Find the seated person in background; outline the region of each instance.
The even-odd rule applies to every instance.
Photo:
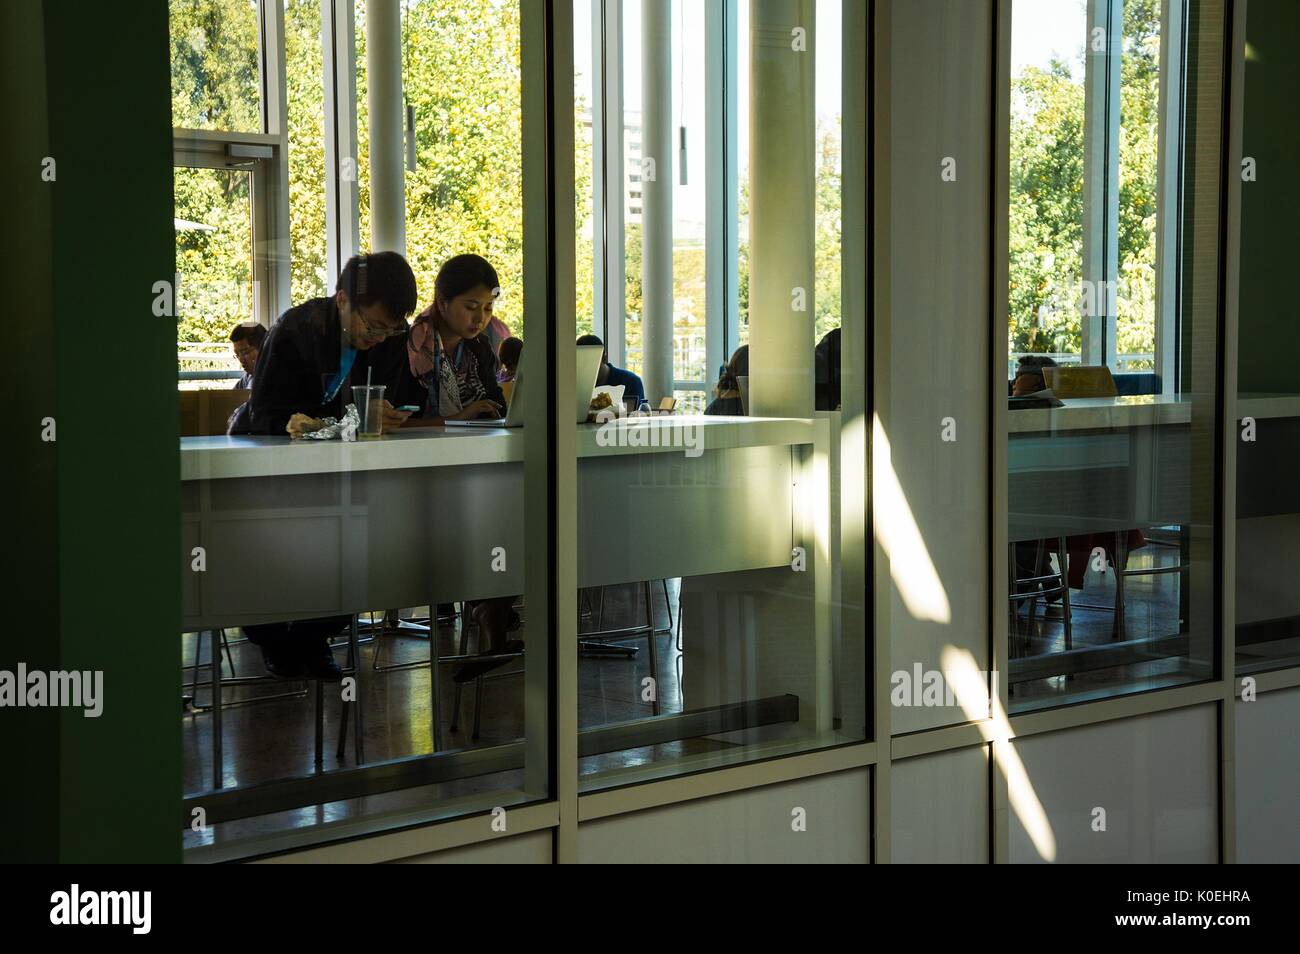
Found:
[[[503,383],[514,380],[517,374],[519,361],[522,353],[523,343],[519,338],[510,337],[501,343],[498,352],[500,367],[497,373],[497,379],[499,383]]]
[[[715,397],[704,410],[705,415],[730,416],[745,416],[740,390],[739,377],[748,377],[748,346],[744,345],[736,350],[721,375],[715,389]]]
[[[434,301],[414,322],[408,342],[408,358],[412,374],[427,388],[425,422],[441,424],[446,420],[502,416],[506,402],[497,378],[497,359],[486,331],[500,290],[496,269],[478,255],[463,253],[444,262],[435,281]],[[466,611],[479,628],[481,655],[522,652],[523,644],[518,640],[507,640],[507,632],[519,623],[512,611],[513,596],[466,602]],[[488,671],[505,664],[506,660],[464,663],[453,676],[457,683],[466,683]]]
[[[253,393],[248,404],[251,432],[283,436],[293,415],[341,417],[345,406],[353,400],[350,385],[365,384],[369,373],[374,384],[384,384],[400,401],[418,388],[406,369],[405,352],[406,317],[417,305],[415,278],[405,259],[393,252],[353,257],[342,270],[334,297],[314,299],[286,311],[267,335],[255,369]],[[242,627],[249,640],[261,648],[267,670],[277,677],[337,680],[342,676],[327,640],[350,626],[351,616],[343,615]],[[399,426],[407,413],[393,411],[390,402],[385,409],[385,428]]]
[[[1010,395],[1014,397],[1023,397],[1045,389],[1046,387],[1042,369],[1046,367],[1056,367],[1057,363],[1050,356],[1029,354],[1021,357],[1018,364],[1015,377],[1010,386]]]
[[[413,311],[417,300],[414,275],[404,258],[390,251],[352,257],[340,275],[335,296],[310,300],[285,312],[270,330],[257,363],[249,406],[251,434],[284,435],[295,413],[311,418],[342,417],[346,405],[354,402],[351,387],[366,384],[385,385],[384,429],[399,427],[409,414],[393,409],[418,394],[418,387],[405,369],[403,340],[407,332],[406,317]]]
[[[259,324],[239,324],[232,330],[230,337],[233,352],[243,371],[234,388],[252,389],[254,372],[260,351],[267,336],[267,329]]]
[[[230,335],[232,350],[242,369],[243,373],[234,386],[235,389],[251,390],[254,380],[253,375],[260,351],[267,336],[267,329],[259,324],[241,323],[234,328]],[[227,434],[247,433],[249,428],[248,404],[245,402],[233,411],[227,421]]]
[[[479,255],[462,254],[445,261],[435,280],[434,300],[414,321],[407,347],[410,372],[424,388],[425,422],[440,425],[447,419],[495,418],[505,414],[505,399],[497,380],[498,360],[486,331],[500,290],[496,270]]]
[[[612,365],[608,361],[607,350],[603,350],[595,386],[624,387],[623,398],[625,406],[632,410],[638,409],[645,400],[643,381],[636,374]],[[578,338],[576,344],[580,346],[593,345],[604,347],[602,340],[593,333]]]
[[[815,397],[815,409],[820,410],[837,410],[841,405],[840,362],[840,329],[836,328],[828,332],[817,345],[815,351],[816,374]]]

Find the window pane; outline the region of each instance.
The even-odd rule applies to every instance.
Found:
[[[170,21],[173,125],[178,128],[248,132],[262,132],[258,2],[254,0],[169,0]]]
[[[1013,22],[1010,365],[1008,431],[1010,701],[1013,712],[1210,679],[1215,669],[1215,561],[1213,549],[1216,326],[1212,288],[1216,248],[1198,240],[1197,218],[1216,223],[1217,209],[1184,203],[1181,181],[1218,181],[1218,108],[1197,124],[1182,106],[1182,90],[1195,88],[1195,52],[1173,44],[1162,59],[1159,37],[1184,31],[1182,5],[1159,3],[1129,0],[1122,5],[1062,3],[1053,18],[1048,4],[1016,5]],[[1168,358],[1155,373],[1157,329]],[[1118,328],[1118,353],[1108,358],[1112,328]]]
[[[236,325],[255,321],[252,275],[252,226],[249,173],[243,171],[178,167],[174,171],[174,188],[177,272],[179,277],[177,301],[180,384],[181,388],[228,387],[242,372],[231,351],[230,333]]]
[[[842,675],[861,672],[865,634],[843,632],[831,589],[833,525],[838,526],[838,413],[815,414],[817,334],[839,325],[839,104],[841,31],[838,4],[799,4],[798,21],[768,20],[751,31],[747,3],[716,5],[725,15],[709,18],[708,5],[672,0],[625,2],[621,29],[625,167],[626,369],[613,368],[603,380],[642,390],[651,408],[670,394],[677,402],[674,414],[618,417],[578,432],[579,746],[583,788],[590,790],[863,739],[866,731],[865,686]],[[761,301],[726,274],[725,242],[736,242],[735,222],[716,228],[727,181],[738,191],[742,214],[764,222],[769,241],[743,244],[739,253],[769,277]],[[711,339],[738,347],[726,317],[737,301],[753,312],[747,331],[761,362],[721,381],[707,357]],[[760,134],[725,144],[726,124],[709,115],[711,83],[736,90],[734,122],[743,129],[756,122]],[[737,53],[763,46],[763,54],[738,56],[741,74],[709,79],[731,43]],[[762,374],[765,415],[744,414],[751,374]],[[708,296],[714,280],[728,290],[724,308]],[[770,36],[791,37],[771,51]]]
[[[1257,173],[1241,186],[1237,439],[1236,610],[1236,671],[1241,674],[1300,664],[1300,590],[1294,585],[1300,560],[1300,494],[1297,490],[1295,456],[1300,443],[1300,365],[1295,361],[1296,322],[1290,289],[1295,257],[1294,228],[1300,209],[1300,192],[1292,175],[1272,177]],[[1244,153],[1258,169],[1295,167],[1293,102],[1300,80],[1296,59],[1285,52],[1300,26],[1300,6],[1270,2],[1252,6],[1247,23],[1243,118]]]
[[[298,301],[326,294],[333,290],[333,276],[328,275],[326,248],[326,184],[324,150],[324,98],[320,4],[315,0],[288,0],[285,7],[286,72],[287,92],[291,280],[292,299]]]
[[[598,80],[593,63],[593,29],[591,4],[578,2],[573,8],[574,30],[573,38],[575,73],[574,77],[576,234],[575,243],[576,291],[575,297],[577,330],[579,335],[594,334],[604,337],[603,329],[595,327],[596,315],[604,312],[603,304],[597,304],[596,268],[593,256],[596,238],[595,196],[593,190],[596,180],[596,154],[593,148],[595,120],[594,111],[597,105]],[[599,36],[600,30],[597,22],[595,35]]]
[[[1121,372],[1156,371],[1155,350],[1158,293],[1156,288],[1159,145],[1160,122],[1161,4],[1158,0],[1124,0],[1121,63],[1119,169],[1116,362],[1114,369]],[[1162,317],[1172,325],[1174,310],[1171,301]],[[1177,89],[1171,91],[1177,101]]]
[[[285,9],[292,304],[259,345],[251,397],[226,436],[227,412],[243,395],[211,390],[183,430],[181,457],[185,563],[182,692],[186,698],[185,785],[187,812],[202,807],[207,825],[184,828],[184,843],[199,859],[236,856],[534,801],[548,797],[547,632],[530,621],[530,611],[545,619],[545,581],[524,514],[546,513],[545,499],[528,496],[522,431],[429,426],[444,419],[473,418],[479,402],[506,405],[490,330],[459,325],[462,346],[434,358],[431,329],[450,342],[450,325],[424,322],[419,336],[406,327],[433,299],[434,275],[458,253],[477,252],[498,270],[490,289],[457,280],[459,307],[492,312],[522,337],[522,113],[519,3],[494,0],[425,0],[403,4],[403,82],[415,115],[417,167],[405,173],[407,253],[417,288],[412,301],[403,271],[372,254],[353,282],[326,273],[323,50],[321,7],[317,0],[289,0]],[[230,328],[251,313],[251,196],[262,182],[257,171],[177,169],[178,268],[233,294],[182,313],[182,326],[231,351]],[[355,7],[361,233],[371,233],[371,156],[384,149],[402,156],[404,145],[375,141],[367,105],[366,42],[381,28],[376,4]],[[369,384],[384,387],[383,402],[417,409],[397,430],[390,416],[377,437],[364,419],[382,405],[355,392]],[[289,421],[309,431],[356,416],[356,432],[294,441]],[[341,279],[350,299],[342,307],[331,293]]]
[[[494,266],[501,283],[495,314],[516,338],[523,336],[522,166],[519,3],[491,0],[417,1],[403,7],[403,91],[414,112],[417,169],[405,171],[406,255],[415,273],[423,307],[431,303],[434,281],[443,261],[462,253],[480,254]],[[368,33],[365,0],[356,0],[357,166],[361,247],[369,249],[371,232],[370,133],[366,50]],[[476,50],[474,57],[463,55],[468,45]]]
[[[1078,0],[1043,0],[1030,4],[1018,4],[1013,12],[1010,153],[1010,269],[1008,349],[1011,368],[1022,353],[1048,354],[1061,363],[1078,363],[1081,346],[1080,318],[1073,306],[1082,273],[1083,233],[1084,84],[1084,40],[1088,32],[1083,3]]]

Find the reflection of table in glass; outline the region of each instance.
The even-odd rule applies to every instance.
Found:
[[[1010,543],[1045,540],[1058,550],[1057,538],[1070,538],[1074,559],[1100,545],[1127,567],[1126,543],[1132,530],[1177,526],[1180,554],[1172,565],[1132,572],[1183,572],[1169,629],[1125,631],[1122,578],[1117,578],[1111,645],[1085,645],[1010,661],[1013,683],[1068,672],[1102,669],[1171,656],[1187,656],[1201,666],[1210,658],[1212,610],[1193,604],[1196,578],[1210,570],[1208,529],[1214,490],[1213,471],[1200,463],[1214,460],[1215,411],[1209,402],[1159,395],[1066,400],[1064,407],[1007,411],[1008,525]]]
[[[525,521],[547,516],[524,512],[524,435],[518,430],[427,429],[397,432],[372,443],[294,442],[278,437],[207,437],[182,440],[183,555],[188,567],[194,546],[205,550],[206,571],[184,574],[183,621],[187,631],[523,593]],[[603,433],[590,424],[578,431],[578,584],[583,587],[675,577],[692,578],[688,602],[714,591],[765,598],[777,577],[786,613],[746,615],[744,629],[751,669],[762,676],[748,686],[790,700],[780,715],[814,727],[830,723],[829,555],[826,421],[700,417],[622,420]],[[711,636],[699,609],[685,621],[692,678],[723,686],[728,681],[709,667],[735,664],[705,651]],[[806,548],[806,571],[790,569],[795,546]],[[610,744],[636,745],[635,732],[622,731]],[[711,731],[737,725],[726,720],[694,727]],[[742,706],[755,698],[717,699]],[[582,747],[602,752],[598,739]]]
[[[1008,412],[1008,488],[1009,540],[1013,542],[1082,534],[1111,532],[1158,525],[1189,525],[1192,521],[1191,401],[1162,395],[1068,400],[1061,408],[1013,410]],[[1203,413],[1213,414],[1208,403]]]
[[[1239,665],[1251,666],[1251,656],[1261,663],[1300,652],[1300,642],[1295,635],[1300,629],[1300,586],[1296,585],[1294,568],[1300,565],[1300,447],[1300,394],[1241,394],[1238,401],[1238,417],[1254,419],[1254,441],[1237,440],[1236,511],[1236,614]]]
[[[430,429],[395,433],[376,442],[307,444],[274,437],[214,437],[182,439],[184,554],[201,545],[206,549],[207,572],[186,575],[183,623],[190,629],[391,607],[511,595],[524,590],[523,433],[509,430]],[[649,438],[648,422],[623,421],[621,443],[601,447],[594,424],[580,428],[578,445],[578,576],[581,587],[790,565],[794,531],[796,460],[790,449],[812,445],[818,424],[809,420],[698,418],[660,419],[659,446],[637,446],[637,431]],[[698,427],[699,454],[689,455],[675,432]]]

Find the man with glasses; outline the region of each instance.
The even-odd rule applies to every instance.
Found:
[[[353,395],[352,385],[385,385],[384,430],[402,425],[409,413],[395,410],[392,403],[424,406],[424,389],[410,372],[406,354],[407,318],[417,305],[416,280],[406,260],[395,252],[383,252],[351,258],[342,271],[333,297],[313,299],[286,311],[271,329],[259,352],[249,404],[250,433],[285,436],[291,417],[298,412],[311,418],[340,417]],[[249,640],[261,648],[267,671],[281,678],[310,678],[337,681],[342,677],[328,640],[348,627],[352,618],[344,615],[242,627]]]
[[[393,403],[423,405],[422,389],[409,372],[405,354],[406,318],[416,309],[417,297],[415,278],[406,260],[395,252],[382,252],[352,257],[342,271],[333,297],[312,299],[285,312],[269,332],[258,357],[249,404],[251,434],[285,435],[290,418],[297,412],[315,419],[329,416],[339,418],[352,398],[351,386],[367,384],[385,385],[384,430],[400,426],[409,413],[395,410]]]

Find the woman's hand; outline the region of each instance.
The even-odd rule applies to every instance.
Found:
[[[496,402],[486,399],[480,399],[463,408],[454,415],[450,415],[450,419],[463,420],[471,420],[483,417],[494,418],[503,416],[504,410]]]

